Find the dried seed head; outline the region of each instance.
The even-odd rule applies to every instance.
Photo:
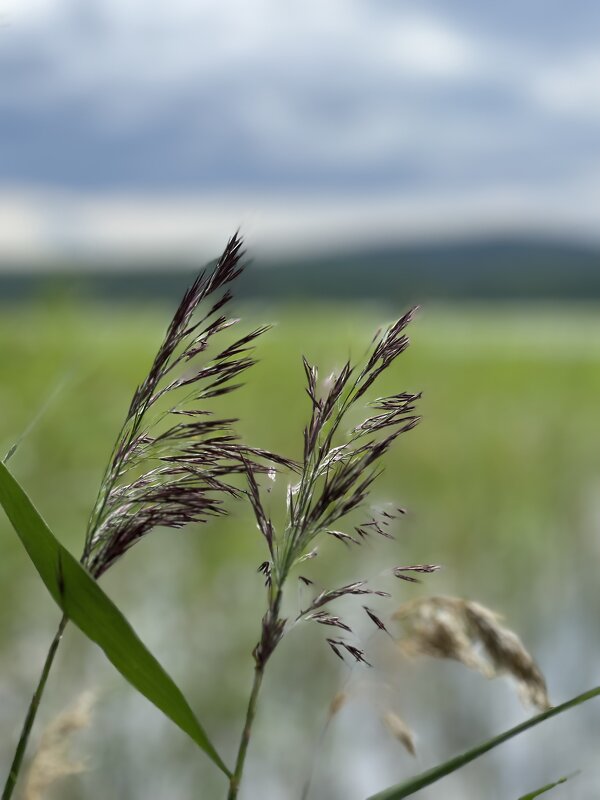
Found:
[[[488,677],[492,677],[487,662],[483,660],[477,648],[473,644],[465,628],[464,621],[461,616],[460,606],[455,606],[453,602],[443,603],[436,602],[441,598],[426,598],[434,602],[417,601],[403,605],[392,617],[402,621],[408,634],[399,642],[404,654],[412,657],[426,655],[438,658],[456,660],[484,674]]]
[[[521,697],[530,704],[542,710],[550,707],[545,680],[539,668],[516,634],[501,624],[499,615],[478,603],[452,597],[430,597],[410,602],[401,607],[392,617],[403,622],[407,635],[399,642],[405,654],[414,656],[425,655],[456,660],[490,678],[508,674],[516,681]]]
[[[416,756],[416,750],[413,732],[399,716],[391,711],[386,711],[382,717],[382,721],[387,729],[395,739],[397,739],[412,756]]]
[[[346,703],[348,699],[348,693],[344,691],[339,691],[332,699],[329,708],[329,717],[331,718],[337,714]]]
[[[43,800],[50,786],[62,778],[84,772],[86,768],[85,762],[73,760],[69,755],[69,747],[74,734],[90,725],[95,696],[92,692],[83,692],[73,706],[60,714],[43,732],[37,751],[33,757],[24,782],[23,800]]]
[[[516,680],[523,700],[533,706],[542,710],[550,708],[550,704],[545,680],[540,670],[518,636],[500,623],[500,616],[478,603],[472,601],[465,604],[465,614],[474,634],[479,637],[496,674],[509,674]]]

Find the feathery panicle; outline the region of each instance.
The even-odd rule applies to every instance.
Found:
[[[272,458],[264,451],[239,444],[233,426],[237,420],[215,418],[201,403],[234,390],[242,373],[255,363],[251,353],[254,340],[268,329],[262,327],[245,334],[231,343],[219,344],[222,335],[239,321],[223,313],[232,296],[228,288],[241,272],[242,240],[236,235],[228,243],[221,257],[213,267],[202,272],[185,294],[170,324],[149,372],[134,394],[125,423],[115,445],[89,524],[82,561],[97,578],[148,532],[158,526],[180,528],[192,522],[203,522],[212,516],[225,513],[224,499],[242,494],[230,481],[231,476],[254,469],[265,470],[255,459]],[[210,298],[211,305],[201,313],[201,306]]]
[[[25,779],[23,794],[23,800],[43,800],[47,791],[54,783],[62,778],[84,772],[86,768],[85,762],[71,760],[68,752],[71,740],[78,731],[89,726],[95,698],[93,692],[83,692],[72,707],[61,713],[43,732],[38,749],[33,758]]]
[[[547,710],[550,706],[545,680],[539,668],[516,634],[501,624],[499,615],[478,603],[454,597],[437,596],[418,599],[402,606],[392,617],[403,623],[406,634],[399,644],[407,655],[416,656],[423,655],[456,660],[490,678],[508,674],[516,681],[522,699],[540,710]]]
[[[304,433],[304,457],[300,483],[290,494],[290,518],[285,538],[280,572],[284,572],[304,553],[318,535],[324,533],[348,546],[359,545],[372,533],[386,538],[394,538],[387,528],[396,515],[386,511],[353,528],[353,535],[334,527],[340,520],[365,503],[371,486],[380,471],[379,462],[398,436],[414,427],[420,419],[413,413],[420,394],[405,392],[377,399],[371,405],[375,412],[344,434],[341,429],[348,411],[361,400],[380,375],[408,345],[409,340],[403,332],[415,313],[412,309],[375,340],[370,354],[362,367],[346,362],[337,376],[333,376],[324,395],[319,396],[317,389],[317,369],[304,360],[308,396],[311,401],[311,417]],[[337,589],[320,592],[300,617],[339,627],[350,632],[350,628],[339,618],[326,611],[314,612],[340,597],[351,594],[388,596],[386,592],[370,589],[363,580]],[[350,653],[356,660],[363,661],[362,651],[339,639],[328,639],[328,643],[335,654],[341,657],[343,652]],[[382,621],[369,610],[370,619],[382,630],[386,630]]]
[[[413,414],[419,395],[406,392],[376,400],[371,406],[377,411],[347,433],[340,431],[347,414],[364,395],[380,375],[408,345],[408,338],[402,333],[414,315],[414,308],[376,340],[369,356],[362,368],[347,362],[336,376],[332,377],[324,394],[320,395],[317,388],[318,371],[304,359],[308,395],[311,402],[311,416],[304,433],[304,453],[299,485],[291,489],[288,496],[289,522],[278,556],[278,575],[285,575],[291,566],[308,548],[317,535],[324,531],[346,544],[357,543],[372,531],[387,537],[391,536],[385,529],[388,520],[370,520],[367,525],[355,528],[359,540],[334,528],[336,522],[364,503],[379,469],[378,463],[398,436],[414,427],[420,419]],[[336,437],[342,440],[339,444],[334,443]]]
[[[373,515],[360,525],[354,525],[351,532],[340,530],[338,523],[366,503],[372,484],[380,473],[382,459],[399,436],[415,427],[419,420],[414,412],[420,393],[402,392],[374,400],[370,405],[371,411],[363,421],[348,428],[346,422],[350,411],[364,404],[366,395],[379,377],[408,346],[409,340],[404,331],[415,313],[414,308],[376,337],[363,364],[345,363],[337,374],[332,375],[321,391],[316,367],[303,358],[307,394],[311,405],[310,417],[304,431],[303,457],[297,484],[289,486],[287,496],[287,524],[279,536],[261,502],[260,492],[252,469],[248,470],[248,494],[258,526],[266,541],[270,560],[263,570],[268,577],[270,611],[263,622],[263,636],[272,624],[283,629],[278,615],[282,589],[293,567],[318,554],[317,538],[323,535],[349,546],[358,545],[373,534],[391,540],[390,524],[402,511],[383,510]],[[353,633],[348,625],[325,606],[345,595],[390,595],[368,587],[363,580],[336,589],[320,591],[296,618]],[[341,658],[347,653],[356,660],[367,663],[361,649],[341,638],[329,638],[328,642],[333,652]],[[428,564],[411,567],[398,567],[393,574],[411,581],[417,580],[404,572],[432,572],[437,568]],[[370,620],[381,630],[386,630],[382,621],[369,610]],[[310,585],[310,578],[302,577],[303,584]],[[272,652],[269,645],[259,652]]]
[[[355,527],[352,534],[339,529],[338,522],[366,503],[371,486],[381,471],[381,460],[399,436],[415,427],[419,419],[413,412],[420,395],[404,392],[376,399],[371,405],[373,411],[359,424],[347,429],[348,412],[360,404],[378,378],[409,345],[404,331],[414,314],[414,308],[375,339],[363,365],[346,362],[339,372],[328,379],[323,391],[319,389],[317,368],[303,358],[307,393],[311,406],[310,418],[304,430],[303,456],[297,482],[287,490],[287,517],[285,527],[278,533],[263,504],[253,470],[247,468],[248,494],[258,527],[266,542],[269,558],[258,569],[266,577],[267,609],[262,619],[260,639],[254,649],[255,675],[229,795],[230,800],[236,797],[263,674],[268,660],[284,635],[287,621],[281,614],[285,585],[293,568],[317,556],[319,536],[339,541],[346,545],[359,544],[373,533],[387,539],[393,538],[387,526],[397,516],[386,510]],[[344,596],[389,595],[366,585],[366,581],[358,581],[333,590],[321,589],[293,621],[309,621],[335,630],[339,635],[325,638],[333,653],[345,663],[348,656],[356,662],[370,666],[363,649],[344,637],[353,633],[349,625],[329,609],[329,604]],[[378,630],[388,633],[385,625],[375,612],[365,607],[367,615]],[[434,567],[418,566],[397,569],[430,573]],[[296,577],[309,588],[313,581],[304,574]],[[308,796],[310,778],[304,788],[303,798]],[[330,708],[329,720],[337,709],[335,705]]]

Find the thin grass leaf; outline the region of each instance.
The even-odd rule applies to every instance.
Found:
[[[556,781],[551,783],[547,784],[539,789],[529,793],[520,797],[519,800],[533,800],[541,795],[562,784],[563,784],[577,773],[562,777]]]
[[[451,759],[404,782],[369,797],[368,800],[401,800],[434,783],[478,758],[506,741],[543,722],[600,695],[600,686],[581,694],[562,704],[543,712]]]
[[[0,464],[0,502],[52,597],[67,617],[73,621],[86,636],[101,647],[110,661],[127,681],[157,707],[198,745],[226,775],[230,774],[180,690],[156,659],[147,649],[119,610],[90,575],[56,539],[24,491],[5,465]]]
[[[34,429],[48,410],[52,405],[68,384],[72,377],[70,372],[58,382],[44,401],[34,416],[9,449],[2,460],[5,465],[14,455],[22,443]]]

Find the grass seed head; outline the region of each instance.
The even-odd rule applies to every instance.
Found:
[[[392,617],[402,622],[406,635],[399,641],[403,652],[410,656],[428,655],[433,657],[456,660],[490,678],[508,674],[516,682],[522,699],[540,710],[547,710],[550,706],[545,679],[538,666],[517,635],[501,623],[499,615],[479,603],[454,597],[439,596],[418,599],[402,606]]]
[[[86,770],[85,761],[74,761],[68,752],[73,738],[80,731],[90,725],[95,696],[92,692],[83,692],[73,706],[59,714],[48,726],[42,734],[38,748],[33,757],[24,781],[23,800],[43,800],[51,786],[64,777],[79,774]]]
[[[235,430],[236,419],[215,417],[204,405],[206,401],[233,391],[240,386],[238,378],[255,363],[252,354],[253,343],[268,329],[262,326],[232,341],[222,339],[240,321],[227,316],[223,311],[233,298],[228,286],[242,273],[242,240],[236,235],[228,243],[222,255],[213,267],[202,272],[182,298],[146,377],[135,392],[123,427],[115,445],[88,527],[83,562],[97,578],[139,540],[156,527],[180,528],[227,512],[226,499],[240,497],[242,493],[231,480],[238,474],[266,471],[263,461],[276,462],[290,466],[292,462],[238,442]],[[268,536],[267,520],[263,533]]]

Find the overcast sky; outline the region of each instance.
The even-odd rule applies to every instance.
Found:
[[[350,226],[353,235],[393,237],[514,227],[593,234],[600,229],[600,4],[571,0],[506,0],[502,3],[352,0],[171,0],[160,4],[131,0],[0,0],[0,251],[45,247],[125,247],[148,240],[148,226],[165,246],[194,246],[200,238],[246,223],[265,245],[285,237],[334,239]],[[192,224],[200,213],[207,222]]]

